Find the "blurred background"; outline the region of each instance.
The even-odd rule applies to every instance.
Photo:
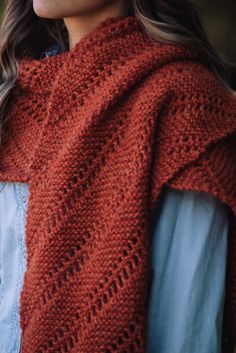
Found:
[[[199,5],[201,9],[203,22],[206,30],[212,42],[216,48],[222,53],[228,56],[232,60],[236,63],[236,0],[194,0],[192,1]],[[233,87],[236,89],[236,74],[235,72],[232,82]]]
[[[202,17],[204,25],[211,40],[214,45],[218,50],[232,59],[236,62],[236,0],[191,0],[201,7]],[[233,80],[233,85],[236,89],[236,74]],[[3,5],[4,0],[0,0],[0,12]]]
[[[226,53],[231,56],[236,60],[236,0],[193,0],[200,6],[202,13],[202,17],[207,31],[212,41],[218,49]]]

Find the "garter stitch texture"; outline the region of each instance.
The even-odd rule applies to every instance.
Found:
[[[149,283],[149,257],[148,228],[154,207],[165,184],[181,190],[192,190],[208,193],[219,198],[229,206],[232,215],[227,273],[223,347],[225,352],[232,353],[236,338],[236,113],[236,101],[211,72],[196,53],[185,47],[159,43],[150,39],[134,16],[109,18],[97,26],[69,51],[41,59],[25,57],[20,60],[18,82],[6,111],[8,117],[0,157],[0,180],[29,182],[29,198],[26,227],[27,265],[20,305],[20,322],[22,330],[21,353],[146,353],[146,307]]]

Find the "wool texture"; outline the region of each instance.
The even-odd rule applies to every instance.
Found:
[[[27,267],[20,299],[20,323],[22,331],[21,353],[129,353],[145,353],[147,345],[147,304],[150,281],[149,265],[150,249],[148,231],[153,212],[165,184],[177,189],[209,193],[228,205],[231,214],[224,319],[223,352],[232,353],[236,337],[236,100],[216,77],[198,53],[183,46],[153,41],[134,16],[108,18],[83,37],[71,50],[41,59],[25,56],[20,59],[18,80],[6,109],[7,117],[0,154],[0,180],[29,182],[29,201],[26,216]]]

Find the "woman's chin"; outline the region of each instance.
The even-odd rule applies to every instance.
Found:
[[[37,16],[44,18],[55,19],[64,17],[63,9],[62,9],[59,1],[38,0],[33,0],[33,9]],[[57,2],[59,3],[57,7]]]

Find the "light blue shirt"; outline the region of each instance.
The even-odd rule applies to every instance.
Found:
[[[150,289],[148,319],[149,328],[148,353],[220,353],[221,349],[223,314],[225,291],[225,283],[229,220],[228,215],[228,208],[216,198],[204,193],[166,189],[162,201],[156,211],[154,219],[150,226],[151,252],[151,261],[152,281]]]
[[[190,191],[180,191],[168,188],[159,201],[149,231],[151,246],[150,262],[151,270],[151,278],[148,302],[148,346],[147,353],[191,353],[221,353],[221,344],[224,295],[224,287],[226,268],[228,221],[228,209],[219,200],[207,194]],[[21,333],[19,325],[19,305],[20,293],[23,283],[23,275],[26,269],[25,227],[26,213],[28,202],[28,185],[24,183],[0,182],[0,275],[1,279],[0,290],[0,353],[18,353]]]
[[[19,313],[19,304],[20,292],[23,282],[23,277],[26,267],[26,250],[24,240],[24,234],[26,210],[28,202],[28,188],[26,184],[22,183],[12,183],[0,182],[0,353],[15,353],[19,352],[20,340]]]

